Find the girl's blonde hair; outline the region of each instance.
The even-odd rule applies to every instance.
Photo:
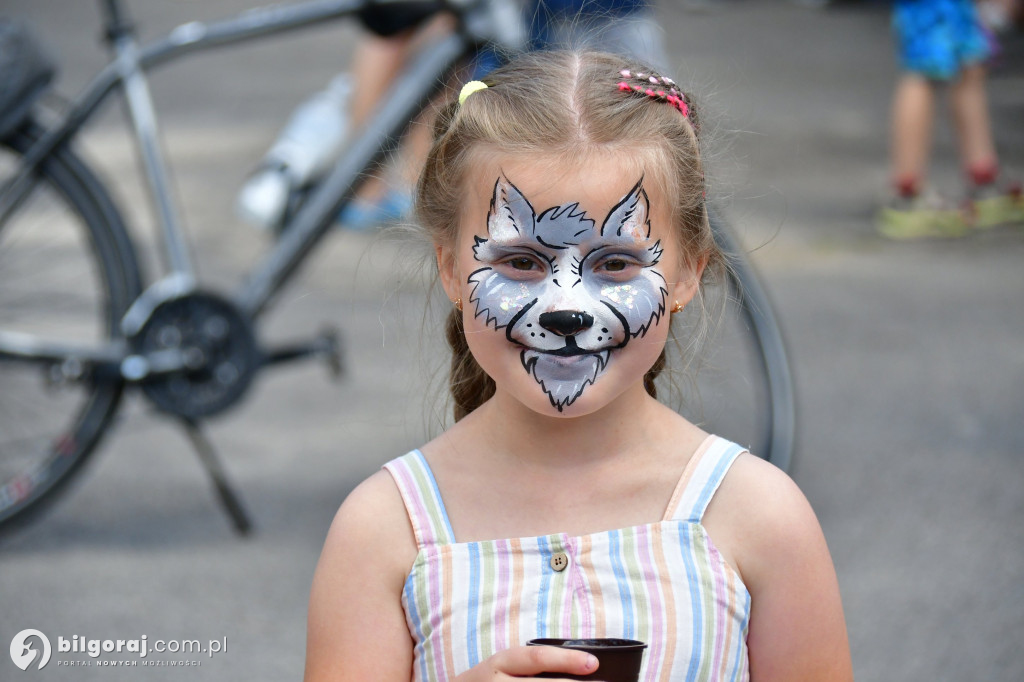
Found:
[[[434,141],[417,185],[417,219],[436,244],[450,245],[456,243],[468,171],[475,153],[485,149],[510,154],[562,155],[568,160],[595,151],[621,152],[643,158],[645,171],[675,203],[672,207],[677,239],[684,257],[694,263],[707,258],[703,279],[721,274],[726,262],[712,235],[705,206],[703,170],[699,150],[697,113],[691,99],[685,96],[687,115],[668,103],[636,92],[619,90],[623,72],[651,74],[651,70],[616,55],[594,52],[536,52],[522,55],[482,80],[489,87],[475,92],[461,104],[453,100],[442,109],[435,124]],[[449,378],[456,422],[494,395],[495,384],[474,359],[464,337],[461,311],[452,309],[447,320],[446,335],[453,352]],[[664,351],[643,379],[650,395],[656,395],[654,380],[666,364]]]

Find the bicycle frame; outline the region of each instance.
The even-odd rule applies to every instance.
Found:
[[[0,195],[0,225],[31,189],[33,171],[55,148],[79,131],[118,85],[122,86],[163,239],[167,273],[148,287],[125,314],[120,329],[127,338],[139,330],[159,302],[194,291],[197,285],[182,225],[169,190],[168,172],[159,141],[157,116],[146,78],[146,71],[195,52],[237,44],[331,20],[350,18],[368,5],[385,4],[390,0],[309,0],[291,5],[256,8],[214,23],[192,22],[181,25],[150,45],[140,46],[119,0],[100,0],[105,17],[106,35],[115,56],[74,101],[62,122],[46,134],[24,157],[21,167]],[[233,298],[240,311],[252,319],[260,314],[330,228],[338,212],[352,197],[361,174],[395,148],[409,121],[443,85],[443,77],[479,45],[464,29],[486,5],[479,0],[426,0],[457,15],[458,29],[424,50],[424,54],[393,84],[383,103],[345,155],[311,193],[271,251],[253,268]],[[98,348],[83,354],[83,348],[60,347],[52,342],[6,337],[0,345],[0,352],[23,356],[73,357],[109,362],[112,355],[124,354],[122,348]]]
[[[0,188],[0,233],[5,229],[6,219],[35,188],[37,171],[51,155],[73,155],[60,147],[78,133],[118,86],[122,88],[161,235],[165,269],[147,288],[139,284],[136,273],[106,320],[105,332],[115,323],[120,327],[103,342],[80,343],[0,330],[0,362],[10,360],[42,364],[44,370],[58,369],[55,380],[84,383],[98,377],[97,384],[116,388],[83,432],[88,436],[77,457],[84,459],[95,445],[116,409],[122,386],[134,384],[146,390],[190,367],[182,350],[145,344],[149,323],[160,323],[161,306],[180,298],[217,303],[230,313],[246,349],[245,377],[269,365],[317,354],[337,362],[336,342],[326,333],[313,342],[268,350],[258,346],[252,326],[333,225],[341,209],[351,200],[363,175],[394,150],[407,126],[445,84],[445,78],[489,37],[510,51],[523,46],[495,35],[502,27],[497,14],[513,0],[302,0],[289,5],[252,9],[222,21],[185,23],[149,45],[140,45],[120,0],[99,0],[113,57],[70,106],[63,119],[26,149],[27,143],[15,151],[24,155],[12,179]],[[457,20],[457,29],[425,48],[396,79],[379,106],[339,161],[312,189],[270,250],[250,270],[229,298],[199,289],[185,233],[170,191],[169,174],[159,140],[157,114],[147,80],[147,71],[192,53],[245,42],[337,19],[351,18],[365,8],[392,2],[415,2],[452,11]],[[793,388],[783,342],[769,302],[750,266],[739,256],[729,280],[736,285],[742,308],[756,337],[770,393],[770,422],[765,457],[787,469],[794,438]],[[216,485],[220,497],[240,532],[248,529],[248,521],[197,421],[234,402],[248,383],[206,413],[190,414],[173,406],[165,411],[178,416]],[[726,253],[742,254],[724,226],[712,215],[711,231]],[[122,245],[125,240],[117,211],[110,207],[108,223],[116,222]],[[130,244],[121,249],[121,261],[132,258]],[[56,472],[54,481],[66,480],[71,469]]]

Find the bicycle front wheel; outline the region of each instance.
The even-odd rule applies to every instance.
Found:
[[[33,179],[33,187],[0,225],[0,333],[25,339],[97,346],[119,337],[118,322],[140,287],[136,262],[119,216],[96,178],[69,150],[60,147],[42,162]],[[117,407],[122,388],[120,376],[102,376],[71,361],[46,360],[7,353],[0,346],[0,525],[25,518],[67,482],[93,449]],[[22,155],[42,133],[30,123],[0,143],[0,189],[16,171]]]

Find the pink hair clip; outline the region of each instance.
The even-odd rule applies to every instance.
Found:
[[[625,81],[620,81],[617,85],[618,91],[634,92],[656,100],[668,103],[675,108],[685,117],[689,120],[689,108],[684,95],[677,89],[674,81],[670,78],[638,72],[634,74],[628,69],[621,69],[619,75],[627,79],[634,79],[644,82],[644,86],[632,85]],[[661,85],[664,89],[655,89],[646,84]]]

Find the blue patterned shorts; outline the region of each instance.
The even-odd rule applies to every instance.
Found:
[[[895,0],[893,12],[893,27],[898,37],[902,67],[907,70],[934,80],[950,80],[956,77],[964,66],[986,60],[992,53],[991,39],[979,22],[973,2],[969,0]]]

